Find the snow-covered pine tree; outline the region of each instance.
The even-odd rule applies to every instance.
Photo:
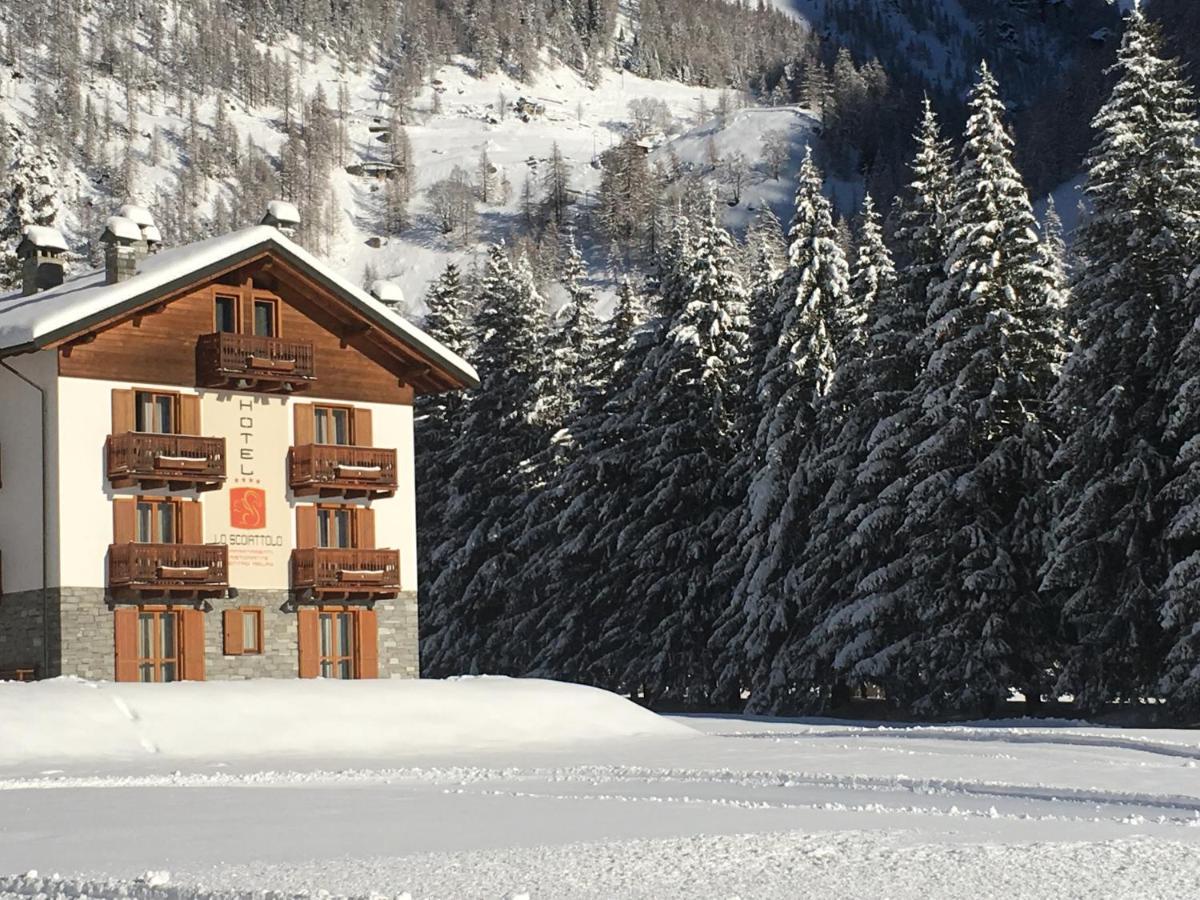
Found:
[[[623,411],[635,417],[630,439],[621,451],[633,466],[626,476],[636,492],[617,514],[617,550],[631,570],[629,589],[607,630],[623,632],[624,684],[652,699],[666,697],[693,702],[706,702],[713,688],[713,659],[708,643],[717,608],[709,580],[718,524],[736,499],[730,497],[723,478],[735,454],[732,431],[739,401],[736,372],[744,362],[746,338],[746,295],[736,270],[732,240],[719,222],[712,196],[664,283],[673,293],[662,297],[662,308],[675,311],[646,363],[646,375],[635,382]]]
[[[847,502],[852,529],[846,550],[856,558],[857,571],[846,580],[854,586],[845,602],[827,610],[825,620],[814,623],[810,644],[822,659],[832,655],[835,676],[853,686],[869,683],[882,687],[891,698],[899,697],[913,676],[907,669],[909,644],[917,628],[906,548],[900,533],[912,481],[906,459],[922,438],[916,426],[921,404],[913,398],[918,374],[924,369],[929,353],[922,337],[931,296],[944,281],[949,211],[955,189],[949,144],[943,138],[931,104],[926,101],[911,169],[913,178],[900,202],[897,233],[898,250],[904,262],[895,294],[881,293],[870,316],[867,359],[863,369],[863,396],[870,396],[877,422],[867,441],[866,455],[856,474],[853,499]]]
[[[991,711],[1016,688],[1035,698],[1045,691],[1054,617],[1037,592],[1043,536],[1036,504],[1053,449],[1044,421],[1044,402],[1056,377],[1061,353],[1059,286],[1045,265],[1028,196],[1012,161],[1013,146],[1002,120],[1004,109],[995,80],[984,63],[969,101],[970,112],[955,193],[946,280],[933,296],[924,341],[933,350],[912,397],[921,411],[916,425],[923,438],[907,459],[914,479],[900,538],[906,548],[910,595],[919,598],[919,631],[911,640],[912,665],[919,678],[908,686],[918,712]]]
[[[527,669],[535,674],[617,688],[616,675],[596,662],[609,654],[600,631],[625,598],[616,586],[620,579],[608,568],[613,537],[601,512],[619,509],[624,501],[623,431],[609,426],[615,421],[627,421],[619,404],[640,372],[651,341],[632,342],[634,334],[645,318],[645,305],[627,278],[622,280],[613,315],[603,324],[594,351],[597,370],[607,373],[605,380],[583,395],[562,436],[572,449],[563,471],[531,500],[515,540],[517,552],[524,560],[520,589],[529,599],[529,607],[510,625],[515,635],[528,635],[528,645],[537,650]]]
[[[430,573],[434,571],[431,554],[447,537],[444,527],[449,499],[447,491],[453,472],[449,467],[462,426],[462,414],[467,402],[467,395],[460,392],[419,396],[414,403],[414,420],[416,504],[418,523],[418,571]],[[450,262],[426,292],[425,303],[428,310],[423,325],[425,331],[452,351],[464,357],[471,356],[471,317],[458,268]]]
[[[16,256],[16,248],[27,225],[56,226],[62,202],[58,194],[61,184],[57,155],[48,147],[39,147],[32,143],[28,134],[13,125],[6,125],[5,145],[9,162],[1,184],[3,207],[0,211],[0,288],[17,287],[20,282],[20,262]]]
[[[514,266],[503,246],[493,245],[489,251],[472,328],[476,341],[475,358],[482,384],[468,396],[457,440],[446,458],[450,475],[443,513],[447,538],[431,551],[432,566],[422,647],[427,671],[437,674],[494,671],[498,662],[484,655],[492,625],[503,615],[506,589],[495,577],[508,568],[510,551],[503,541],[530,486],[527,464],[545,445],[550,434],[538,414],[538,386],[544,382],[546,363],[543,351],[546,318],[542,300],[534,288],[527,262],[520,258]]]
[[[724,648],[718,668],[723,693],[730,694],[730,679],[745,678],[751,691],[749,709],[772,709],[781,705],[790,687],[785,674],[773,669],[777,652],[796,615],[796,599],[787,593],[782,583],[804,540],[809,506],[808,484],[799,467],[805,441],[812,439],[817,401],[827,390],[836,365],[834,338],[848,295],[848,267],[838,242],[830,204],[822,193],[822,178],[810,152],[801,166],[795,198],[795,210],[789,232],[789,258],[766,326],[775,334],[762,361],[754,401],[762,412],[749,449],[753,467],[736,534],[735,555],[730,557],[736,579],[730,596],[725,597],[714,636],[714,648]]]
[[[1200,336],[1197,332],[1200,297],[1195,269],[1200,260],[1200,130],[1196,115],[1196,97],[1176,61],[1163,58],[1157,29],[1135,8],[1118,54],[1116,86],[1094,123],[1101,137],[1089,160],[1087,190],[1093,210],[1077,236],[1083,263],[1074,287],[1079,339],[1055,401],[1069,423],[1062,452],[1064,498],[1048,585],[1061,590],[1076,644],[1062,681],[1089,708],[1111,699],[1136,699],[1158,691],[1183,712],[1200,709],[1200,563],[1197,489],[1200,485]]]
[[[879,401],[889,399],[896,373],[878,368],[871,354],[882,339],[893,339],[901,300],[893,258],[883,239],[881,220],[869,193],[863,203],[859,241],[851,274],[849,294],[842,317],[850,326],[835,349],[838,361],[829,392],[819,400],[813,440],[807,444],[800,465],[807,471],[816,504],[808,520],[807,540],[786,581],[789,594],[806,598],[805,608],[779,652],[781,671],[811,688],[803,695],[807,709],[842,703],[849,685],[837,664],[841,648],[856,637],[840,629],[863,567],[862,547],[854,543],[855,512],[868,498],[857,478],[879,421],[893,410]],[[860,317],[871,323],[871,342],[857,325]]]

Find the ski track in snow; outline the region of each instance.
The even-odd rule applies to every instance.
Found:
[[[1185,731],[1155,733],[1084,725],[910,726],[684,717],[677,720],[703,733],[684,740],[631,738],[504,755],[470,751],[401,760],[329,760],[271,757],[256,760],[137,760],[0,768],[0,898],[130,897],[136,900],[213,900],[310,896],[445,898],[750,898],[884,896],[891,898],[1200,897],[1200,739]],[[1003,745],[1005,754],[979,751]]]

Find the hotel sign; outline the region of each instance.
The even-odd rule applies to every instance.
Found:
[[[279,589],[288,588],[291,517],[287,496],[286,471],[289,444],[289,407],[283,399],[222,392],[206,392],[202,397],[202,419],[204,433],[226,438],[227,458],[227,478],[224,486],[205,503],[205,528],[207,541],[229,545],[229,583],[248,588]]]

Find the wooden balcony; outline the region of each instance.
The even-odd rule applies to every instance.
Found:
[[[309,444],[291,448],[289,461],[290,485],[295,496],[310,496],[355,498],[359,497],[382,498],[393,496],[397,488],[397,450],[343,445]]]
[[[222,332],[200,336],[197,343],[197,381],[207,387],[242,390],[288,392],[305,389],[316,380],[313,343],[309,341],[296,341]]]
[[[198,597],[224,594],[228,587],[228,547],[223,544],[173,544],[128,543],[109,545],[109,585],[112,590],[141,594],[184,595]]]
[[[400,589],[399,552],[395,550],[317,548],[294,550],[292,556],[292,580],[293,588],[326,598],[332,595],[348,598],[371,598],[394,597]]]
[[[221,487],[226,477],[226,443],[224,438],[212,438],[187,435],[130,432],[107,437],[106,443],[107,475],[114,489],[134,487],[149,489],[166,487],[171,490],[209,491]]]

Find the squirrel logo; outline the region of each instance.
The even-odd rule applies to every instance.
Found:
[[[265,491],[259,488],[238,487],[230,490],[230,526],[236,529],[251,530],[262,529],[266,527],[265,499]]]

